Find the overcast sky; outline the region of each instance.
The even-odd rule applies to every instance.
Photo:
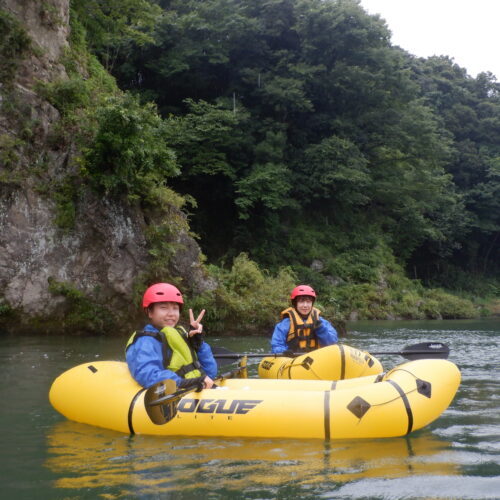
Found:
[[[371,14],[379,13],[387,23],[392,33],[392,43],[401,47],[416,56],[427,57],[434,55],[449,55],[460,66],[466,68],[469,75],[476,77],[479,72],[490,71],[500,80],[500,0],[361,0],[361,6]]]

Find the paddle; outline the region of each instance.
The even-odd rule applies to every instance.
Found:
[[[441,342],[425,342],[406,346],[400,351],[389,351],[369,352],[373,355],[399,355],[409,360],[436,358],[434,359],[447,359],[449,355],[449,347]],[[214,353],[214,358],[225,359],[238,359],[244,356],[249,358],[266,357],[292,357],[287,354],[281,353],[235,353],[222,347],[215,347],[211,349]],[[306,353],[293,353],[293,358],[304,354]]]
[[[178,390],[175,381],[168,379],[155,384],[145,392],[144,400],[146,412],[153,423],[157,425],[162,425],[167,423],[173,419],[177,413],[177,407],[180,400],[187,394],[195,391],[197,387],[189,387]],[[220,382],[228,378],[233,378],[239,375],[246,376],[246,360],[245,358],[240,361],[239,367],[234,370],[217,377],[215,380]]]
[[[370,352],[370,354],[375,355],[385,354],[388,355],[399,355],[409,360],[426,359],[432,358],[439,359],[447,359],[449,355],[450,350],[448,346],[440,342],[425,342],[422,343],[405,346],[402,351],[396,352]]]
[[[177,391],[176,392],[177,386],[174,380],[167,379],[154,385],[147,390],[144,397],[145,408],[148,415],[152,422],[157,425],[160,425],[169,421],[174,418],[177,412],[177,404],[183,394],[194,390],[196,388],[188,388]],[[160,399],[166,403],[162,406],[153,405],[153,403]],[[170,397],[170,401],[165,400]]]

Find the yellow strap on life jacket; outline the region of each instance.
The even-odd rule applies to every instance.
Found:
[[[138,332],[134,331],[129,338],[126,344],[125,348],[125,352],[127,351],[130,346],[134,343],[136,334]]]
[[[281,311],[280,316],[282,319],[288,316],[290,320],[290,326],[287,338],[287,343],[291,342],[295,345],[288,346],[300,349],[314,349],[318,347],[318,343],[314,331],[318,324],[321,311],[318,309],[313,307],[307,318],[303,319],[293,306]]]

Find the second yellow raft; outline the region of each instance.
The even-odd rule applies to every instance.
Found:
[[[320,380],[341,380],[362,377],[382,373],[383,367],[379,360],[367,352],[359,350],[344,344],[336,344],[318,349],[293,358],[281,356],[269,356],[262,359],[258,368],[258,373],[260,378],[285,379]]]

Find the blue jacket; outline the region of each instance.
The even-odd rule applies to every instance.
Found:
[[[290,321],[289,317],[286,317],[278,323],[277,323],[274,329],[271,341],[272,351],[274,353],[282,353],[289,349],[286,341],[290,327]],[[330,322],[320,316],[320,326],[315,331],[320,347],[324,347],[336,343],[338,340],[337,332]]]
[[[152,337],[144,336],[137,339],[126,351],[126,359],[130,372],[135,380],[143,387],[148,388],[157,383],[165,379],[173,379],[177,384],[183,379],[173,371],[164,368],[163,363],[162,343]],[[212,379],[216,377],[217,373],[217,365],[212,353],[210,346],[203,341],[197,353],[199,361],[204,371]],[[144,327],[144,331],[157,332],[159,331],[149,324]]]

